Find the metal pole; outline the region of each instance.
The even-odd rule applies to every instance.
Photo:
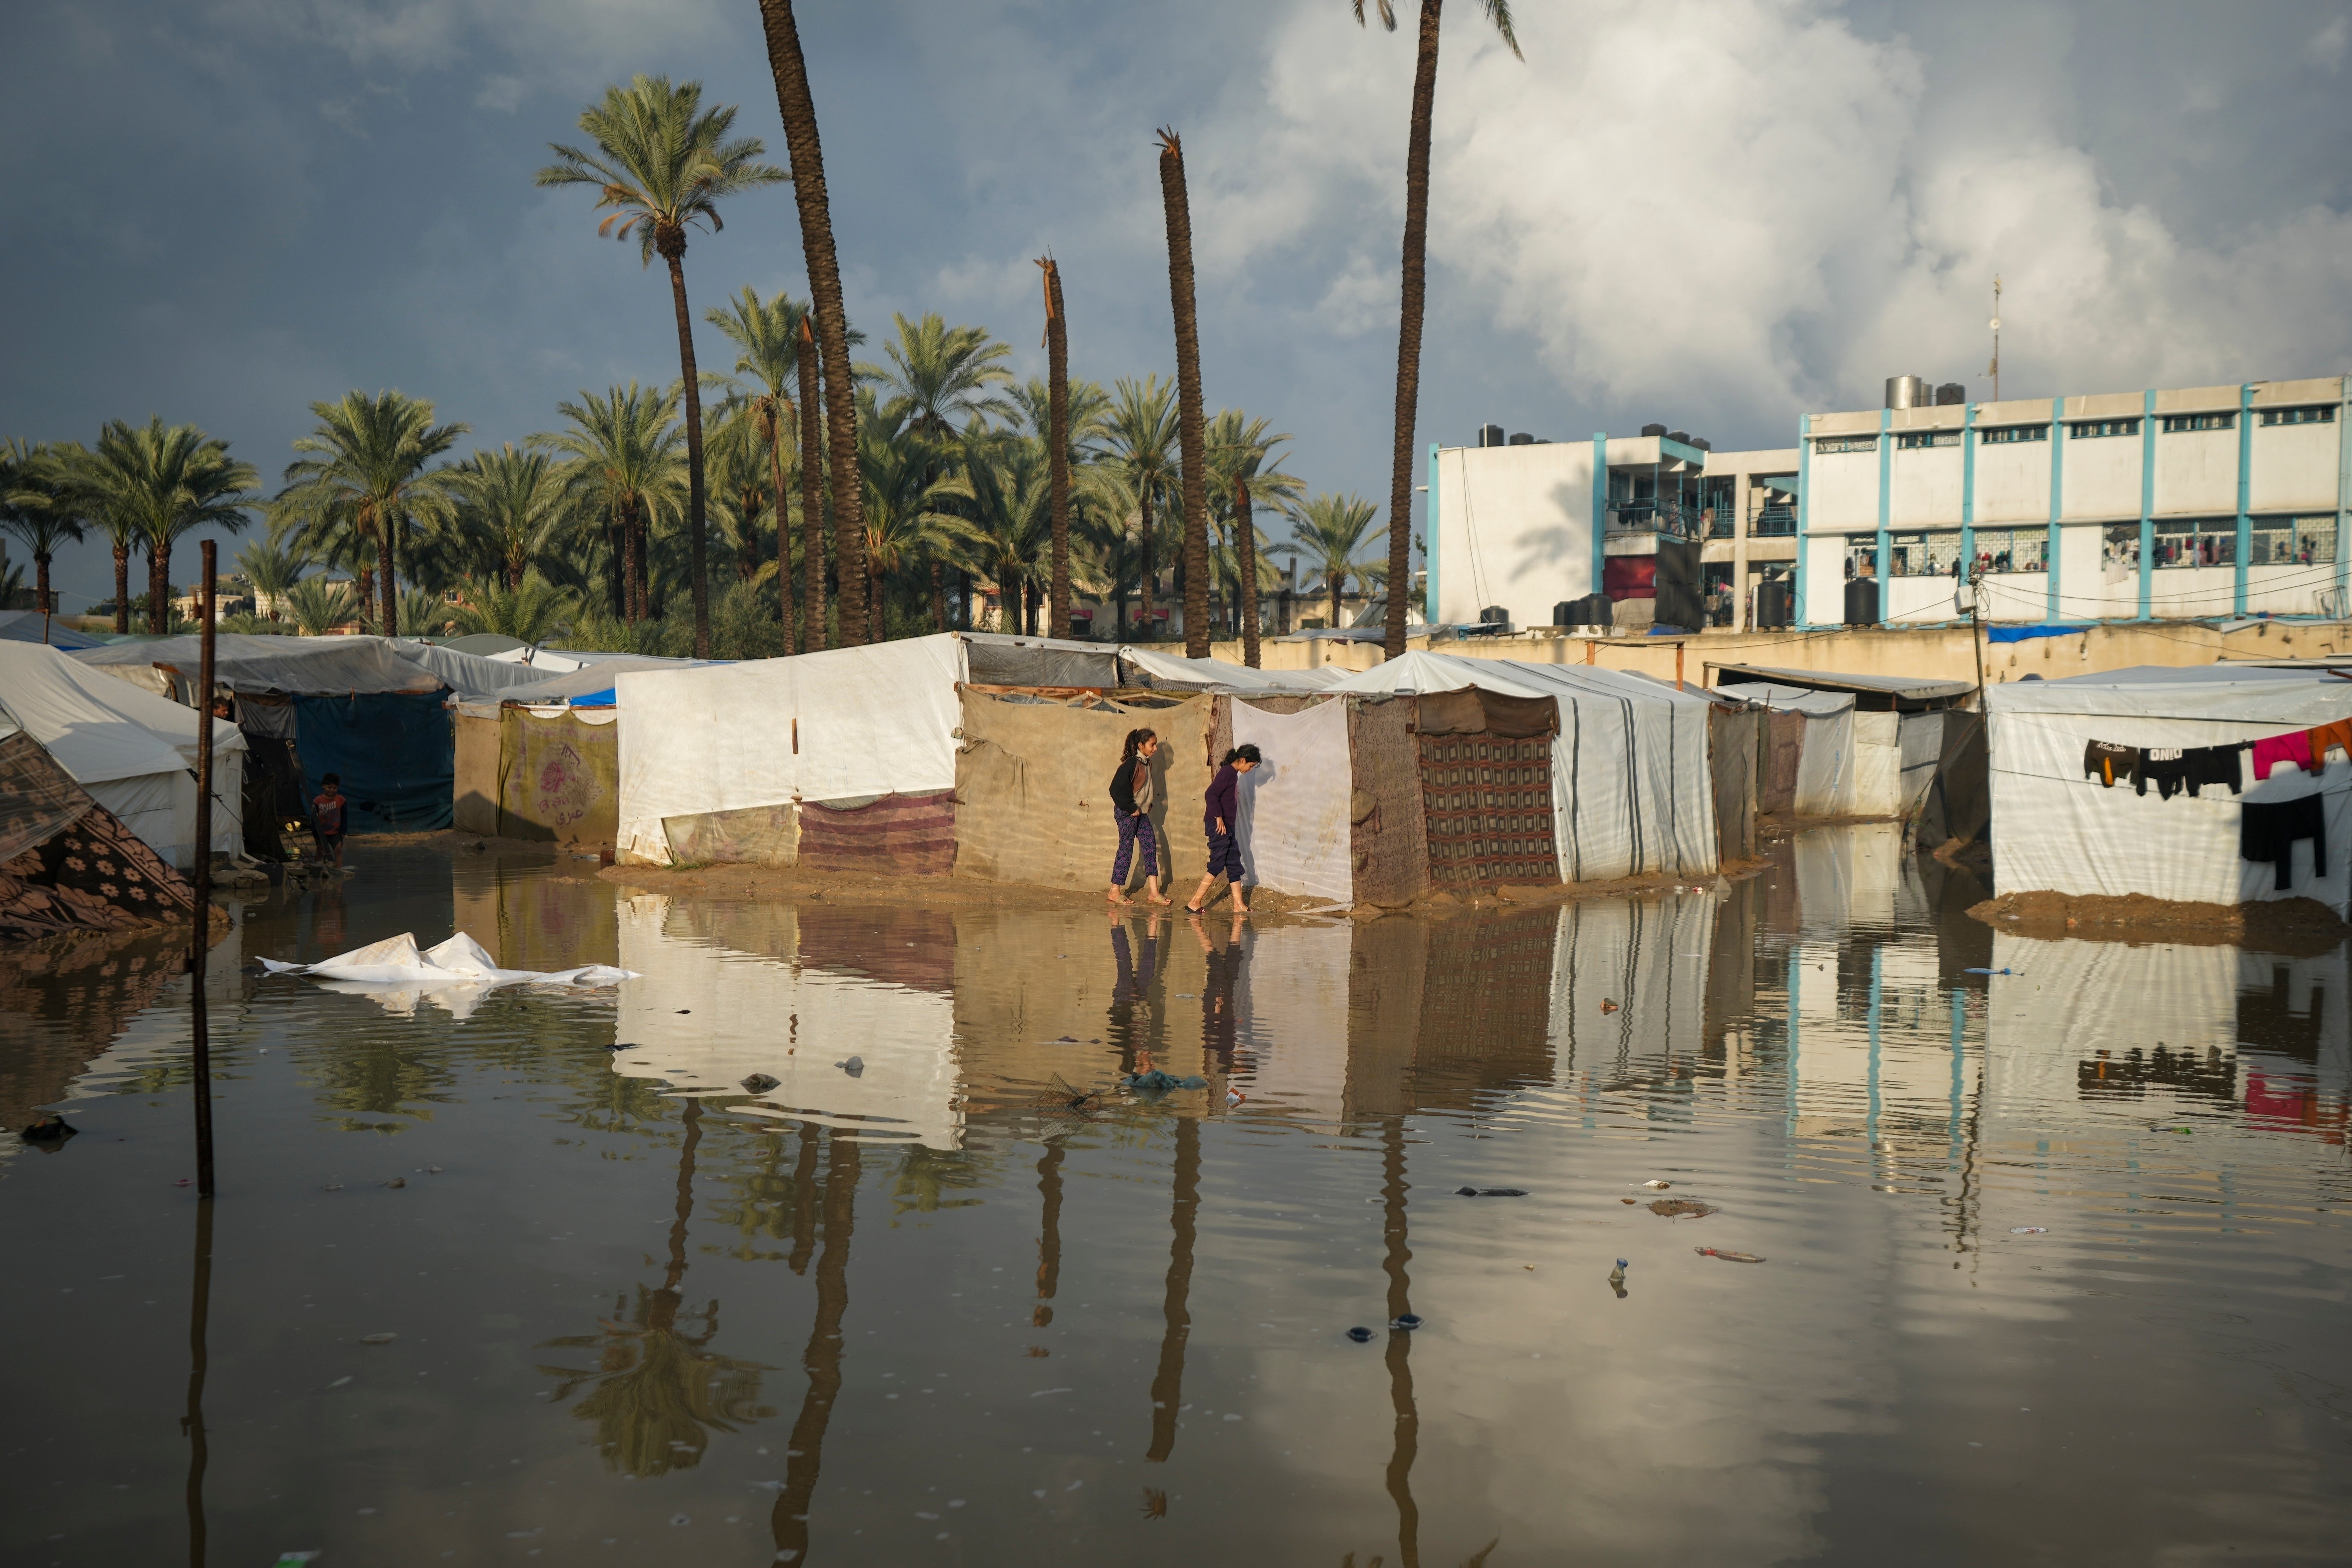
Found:
[[[213,791],[212,695],[215,679],[215,586],[216,576],[216,542],[207,539],[200,543],[203,579],[199,593],[201,661],[195,707],[198,714],[195,819],[193,879],[196,928],[187,966],[192,981],[192,1032],[198,1198],[208,1201],[215,1195],[214,1149],[205,988],[210,911],[211,823]]]

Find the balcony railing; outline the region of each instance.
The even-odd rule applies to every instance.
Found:
[[[1612,531],[1654,532],[1665,536],[1695,540],[1701,536],[1701,510],[1672,500],[1642,500],[1615,502],[1611,507],[1610,527]]]
[[[1786,505],[1768,505],[1756,510],[1749,521],[1748,531],[1750,537],[1794,536],[1797,531],[1796,508]]]

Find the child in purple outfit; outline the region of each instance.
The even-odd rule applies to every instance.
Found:
[[[1196,891],[1185,906],[1189,912],[1199,914],[1218,874],[1224,873],[1232,892],[1235,914],[1248,914],[1243,880],[1245,871],[1238,844],[1238,775],[1255,768],[1264,760],[1256,745],[1245,743],[1230,750],[1205,794],[1204,829],[1209,842],[1207,869]]]

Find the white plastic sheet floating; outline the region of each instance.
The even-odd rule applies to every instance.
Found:
[[[601,986],[639,977],[635,972],[602,963],[551,972],[501,968],[470,935],[461,932],[428,950],[419,950],[412,933],[404,933],[308,965],[260,959],[263,968],[272,975],[302,975],[326,982],[329,990],[370,995],[394,1012],[413,1013],[418,1001],[430,1000],[462,1020],[489,991],[515,984]]]

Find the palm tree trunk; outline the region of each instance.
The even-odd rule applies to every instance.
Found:
[[[131,546],[127,537],[115,540],[113,546],[115,609],[115,633],[126,636],[129,630],[130,597],[128,591]]]
[[[625,622],[628,619],[626,535],[616,509],[608,511],[604,529],[606,549],[607,601],[612,614],[617,619]]]
[[[36,552],[34,558],[37,578],[37,610],[46,615],[51,612],[50,584],[50,572],[51,555]]]
[[[378,566],[381,575],[383,636],[390,637],[400,635],[397,615],[397,595],[392,525],[390,518],[380,518],[377,531],[378,551]]]
[[[1411,590],[1411,520],[1419,356],[1425,300],[1425,257],[1433,94],[1438,55],[1441,0],[1422,0],[1414,86],[1411,110],[1407,174],[1407,209],[1402,245],[1400,332],[1392,448],[1392,478],[1389,518],[1389,585],[1384,641],[1385,657],[1395,658],[1405,652],[1406,610]]]
[[[761,0],[763,27],[793,180],[814,312],[821,346],[837,538],[837,563],[845,584],[856,583],[866,571],[862,489],[857,467],[856,415],[843,293],[830,216],[817,121],[791,0]],[[856,594],[842,595],[841,641],[851,647],[869,640],[864,608]]]
[[[1340,626],[1341,604],[1344,590],[1345,574],[1334,573],[1329,575],[1330,608],[1329,627],[1336,629]]]
[[[781,422],[783,405],[780,400],[770,404],[768,420],[776,521],[776,569],[784,655],[789,657],[798,653],[790,552],[790,508],[781,453]]]
[[[1241,637],[1244,647],[1244,662],[1249,668],[1259,668],[1261,659],[1257,571],[1252,498],[1246,479],[1236,477],[1234,496],[1235,540],[1241,580],[1239,587]]]
[[[939,562],[934,558],[929,563],[929,574],[935,631],[942,633],[948,630],[942,569]]]
[[[689,478],[689,566],[694,622],[695,658],[708,659],[711,655],[708,574],[706,554],[706,498],[703,436],[698,375],[688,298],[681,265],[686,244],[683,228],[657,230],[656,246],[667,262],[677,326],[686,414]]]
[[[771,1515],[776,1562],[798,1563],[807,1561],[813,1499],[820,1475],[824,1441],[842,1384],[843,1324],[849,1301],[847,1272],[854,1222],[855,1191],[861,1173],[859,1144],[835,1131],[827,1135],[828,1168],[823,1192],[823,1243],[815,1263],[814,1313],[803,1362],[809,1385],[788,1439],[784,1478]]]
[[[1139,489],[1140,574],[1139,585],[1138,641],[1152,641],[1155,569],[1150,487],[1148,483]]]
[[[362,635],[368,635],[379,609],[375,588],[375,568],[371,564],[362,564],[357,574],[357,591],[355,596],[356,619]]]
[[[887,621],[885,614],[885,569],[877,563],[868,574],[871,597],[869,615],[866,624],[867,640],[877,642],[883,641],[887,631]]]
[[[818,384],[818,353],[809,321],[804,315],[800,327],[800,343],[796,357],[800,395],[802,492],[807,644],[812,652],[828,647],[825,583],[826,531],[824,525],[824,447]]]
[[[1069,537],[1070,490],[1066,329],[1057,262],[1049,257],[1037,262],[1044,270],[1046,344],[1048,354],[1049,412],[1047,437],[1049,463],[1051,544],[1048,628],[1053,635],[1068,636],[1070,609]]]
[[[147,542],[149,558],[149,631],[154,634],[163,634],[169,631],[170,597],[169,565],[171,548],[168,539],[159,534],[151,534]]]
[[[1171,301],[1176,343],[1183,531],[1181,559],[1184,575],[1182,601],[1187,658],[1207,658],[1211,644],[1207,529],[1207,460],[1188,196],[1180,139],[1172,131],[1162,130],[1159,163],[1165,216]]]

